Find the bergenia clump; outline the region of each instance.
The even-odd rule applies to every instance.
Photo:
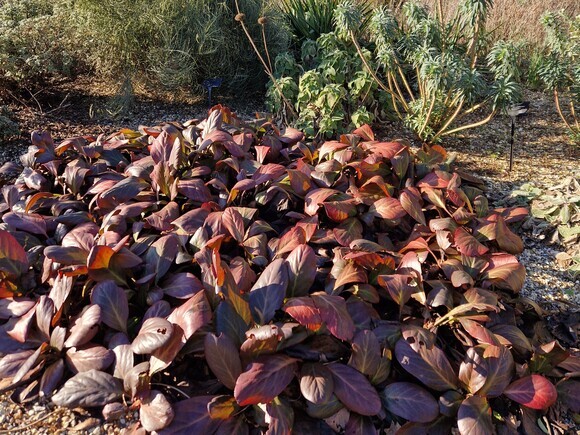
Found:
[[[274,124],[247,125],[224,107],[215,107],[206,120],[121,131],[110,136],[82,136],[56,143],[45,133],[32,133],[32,145],[21,160],[23,167],[7,163],[0,172],[19,172],[15,181],[2,187],[0,246],[0,374],[2,391],[15,390],[13,397],[23,401],[39,396],[67,407],[99,407],[107,419],[138,408],[141,418],[134,428],[165,434],[324,433],[328,431],[369,434],[401,426],[400,433],[448,433],[454,426],[463,434],[537,430],[538,417],[557,402],[575,413],[580,412],[575,377],[580,361],[533,326],[542,319],[518,297],[526,272],[515,256],[523,250],[522,240],[509,228],[527,215],[526,208],[489,209],[480,180],[452,169],[446,151],[437,145],[414,151],[403,141],[381,142],[367,126],[323,144],[306,142],[301,132],[287,127],[282,133]]]

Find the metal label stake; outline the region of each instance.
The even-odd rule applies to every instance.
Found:
[[[515,128],[516,121],[517,117],[526,113],[529,109],[530,103],[528,102],[522,102],[508,107],[507,112],[511,119],[511,133],[509,142],[510,146],[509,171],[510,172],[512,171],[513,163],[513,159]]]

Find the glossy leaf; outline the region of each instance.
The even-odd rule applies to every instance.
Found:
[[[237,379],[234,391],[234,395],[239,405],[242,406],[261,403],[268,403],[283,391],[294,377],[297,366],[297,360],[281,354],[260,357],[250,364],[246,370]]]
[[[219,380],[228,388],[232,390],[236,387],[236,382],[242,371],[242,366],[238,350],[233,342],[227,335],[223,334],[217,335],[210,333],[205,336],[204,347],[205,357],[209,367]]]
[[[350,340],[354,337],[355,328],[354,323],[346,308],[346,302],[342,297],[330,295],[323,292],[316,292],[311,295],[315,305],[318,309],[321,320],[325,323],[330,333],[341,340]]]
[[[332,374],[334,382],[334,393],[343,404],[349,409],[361,415],[370,416],[377,415],[381,409],[381,401],[377,392],[364,375],[352,367],[343,364],[335,363],[327,366]]]
[[[457,421],[458,428],[461,435],[488,435],[495,432],[492,422],[492,411],[486,399],[477,395],[466,398],[461,404],[458,410]]]
[[[402,367],[428,387],[438,391],[443,391],[457,388],[457,378],[453,369],[449,361],[442,350],[435,346],[428,348],[424,345],[418,345],[418,351],[414,350],[411,344],[405,339],[401,339],[397,341],[395,348],[395,355],[397,360]]]
[[[334,381],[331,373],[326,366],[319,363],[304,363],[300,372],[300,390],[305,399],[315,404],[322,404],[328,402],[331,398],[334,392]]]
[[[156,390],[152,390],[146,400],[142,402],[139,412],[140,417],[140,421],[146,431],[157,431],[164,428],[170,424],[174,417],[174,412],[171,405],[163,393]]]
[[[407,382],[396,382],[388,385],[381,393],[381,399],[386,409],[390,412],[409,421],[416,422],[425,423],[433,421],[439,414],[439,407],[437,402],[431,394],[421,387],[415,384]]]
[[[112,281],[108,280],[101,282],[94,287],[91,293],[91,302],[101,308],[101,319],[103,323],[118,331],[127,332],[127,323],[129,312],[128,301],[125,291]]]
[[[268,323],[274,316],[276,311],[282,307],[288,284],[288,275],[286,262],[280,258],[271,262],[260,275],[250,291],[249,298],[250,308],[253,318],[257,323],[262,325]]]
[[[529,408],[541,410],[546,409],[555,403],[557,396],[557,392],[555,387],[549,380],[542,376],[533,374],[522,378],[515,381],[508,386],[503,393],[512,400]]]
[[[148,354],[165,345],[170,339],[173,332],[173,324],[165,319],[157,317],[152,317],[145,320],[139,331],[132,343],[132,351],[136,354]]]
[[[85,372],[78,373],[66,382],[62,388],[52,397],[52,401],[57,405],[73,408],[78,406],[89,407],[94,407],[103,406],[120,398],[123,392],[121,383],[111,375],[107,373],[93,369]]]
[[[287,257],[288,285],[286,292],[287,297],[302,296],[306,295],[308,291],[314,282],[316,275],[316,256],[313,249],[305,243],[296,247]]]

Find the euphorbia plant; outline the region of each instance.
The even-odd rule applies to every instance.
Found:
[[[526,272],[515,256],[524,249],[520,239],[508,226],[524,218],[525,208],[489,210],[480,180],[452,169],[443,148],[436,146],[414,152],[403,142],[381,142],[367,126],[318,146],[304,141],[302,132],[288,128],[282,132],[269,122],[253,129],[219,106],[204,121],[127,130],[105,137],[82,136],[56,144],[45,134],[33,134],[33,144],[22,160],[24,169],[8,163],[1,172],[22,171],[14,185],[4,186],[1,210],[0,250],[2,281],[0,341],[2,390],[15,389],[15,397],[25,401],[40,394],[63,406],[103,407],[105,417],[115,417],[130,409],[140,409],[140,427],[160,433],[322,432],[330,427],[338,432],[371,433],[399,424],[405,432],[457,427],[461,434],[513,430],[519,421],[531,432],[538,415],[558,399],[574,412],[579,412],[573,373],[578,371],[578,357],[533,333],[532,316],[517,297]],[[522,326],[521,312],[529,316]]]
[[[430,13],[426,7],[414,2],[406,2],[402,7],[402,16],[399,20],[392,11],[385,7],[375,8],[369,31],[369,37],[375,45],[374,59],[381,69],[377,72],[362,50],[356,31],[360,21],[359,7],[352,0],[345,0],[336,11],[335,19],[339,30],[354,44],[366,69],[381,89],[388,93],[397,116],[422,140],[431,143],[438,143],[444,136],[483,125],[489,121],[509,104],[516,102],[519,96],[519,88],[515,81],[516,63],[511,56],[488,56],[486,65],[480,60],[486,19],[492,2],[488,0],[462,0],[451,18],[445,21],[439,6],[436,13]],[[460,121],[465,115],[483,112],[476,121]],[[492,48],[491,53],[497,52],[497,48]]]

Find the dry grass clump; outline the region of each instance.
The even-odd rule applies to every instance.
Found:
[[[580,2],[576,0],[494,0],[490,15],[487,20],[487,29],[493,32],[493,40],[504,40],[521,41],[534,48],[538,48],[542,46],[545,35],[540,19],[545,12],[552,11],[564,10],[567,15],[574,16],[580,14]],[[446,0],[441,2],[444,12],[447,17],[451,16],[461,0]],[[388,4],[392,6],[397,6],[405,2],[398,0],[378,0],[377,3]],[[428,5],[433,8],[438,0],[419,0],[420,2]]]

